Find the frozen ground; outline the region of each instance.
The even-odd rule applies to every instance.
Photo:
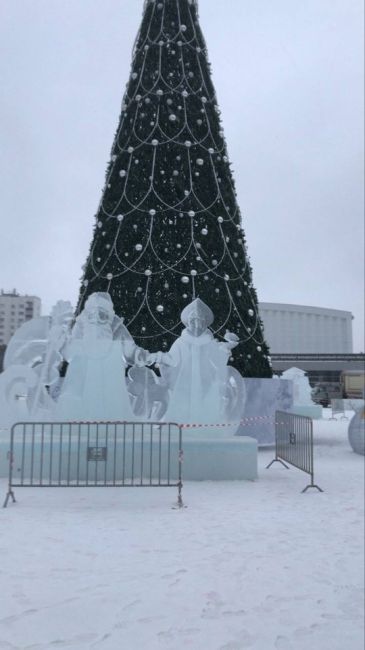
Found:
[[[179,511],[170,508],[176,494],[174,488],[145,490],[119,489],[16,489],[17,503],[1,511],[0,566],[0,650],[185,650],[363,650],[363,493],[364,458],[353,453],[347,442],[347,421],[323,421],[315,423],[315,480],[326,491],[301,493],[308,476],[294,468],[289,471],[276,464],[268,471],[265,466],[273,456],[271,449],[259,452],[260,479],[256,482],[187,483],[182,493],[189,508]],[[1,493],[5,495],[6,481],[0,481]]]

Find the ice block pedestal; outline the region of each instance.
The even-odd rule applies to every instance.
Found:
[[[254,480],[258,477],[257,464],[257,441],[253,438],[246,436],[241,436],[206,438],[194,438],[190,435],[188,439],[183,440],[184,461],[183,466],[183,480]]]
[[[321,405],[317,405],[313,404],[314,405],[295,405],[288,411],[290,412],[299,415],[305,416],[314,419],[322,419],[323,415],[323,409]]]
[[[151,448],[146,442],[142,448],[140,441],[133,443],[131,439],[126,439],[124,447],[125,459],[123,464],[119,450],[115,467],[112,445],[108,450],[108,459],[106,468],[104,462],[87,462],[87,441],[83,438],[78,449],[77,439],[69,452],[68,447],[63,447],[61,454],[59,448],[47,438],[43,443],[43,469],[40,469],[41,446],[39,440],[35,441],[33,453],[30,440],[24,447],[20,439],[16,442],[13,449],[13,478],[19,478],[22,466],[23,475],[27,480],[33,473],[36,483],[41,473],[44,483],[51,479],[54,484],[60,481],[86,481],[88,474],[91,484],[94,480],[110,482],[114,479],[120,482],[124,476],[127,481],[131,476],[130,470],[133,463],[135,480],[137,484],[142,473],[145,478],[151,477],[156,480],[166,481],[168,475],[171,480],[178,480],[178,468],[179,448],[177,440],[163,441],[160,448],[157,442],[153,442]],[[182,442],[183,454],[182,475],[183,481],[252,480],[257,479],[257,441],[249,436],[216,437],[209,438],[189,436]],[[9,448],[9,440],[4,438],[0,442],[0,477],[7,477],[9,468],[8,452]],[[100,434],[99,445],[105,445]],[[169,453],[171,461],[168,468],[167,461]],[[50,454],[51,446],[53,455],[50,463]]]

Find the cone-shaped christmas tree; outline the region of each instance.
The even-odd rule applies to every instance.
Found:
[[[77,311],[81,310],[88,295],[97,291],[109,291],[117,314],[124,317],[125,323],[137,344],[151,351],[167,351],[182,329],[180,315],[185,306],[197,296],[209,305],[215,316],[212,332],[221,339],[228,330],[238,335],[240,343],[232,353],[231,362],[244,376],[271,377],[269,351],[264,341],[245,243],[215,92],[211,79],[206,47],[198,21],[196,0],[146,0],[142,22],[133,53],[132,69],[123,102],[121,115],[113,146],[89,255],[85,267]]]

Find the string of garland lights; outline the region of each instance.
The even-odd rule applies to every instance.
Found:
[[[221,339],[227,329],[238,335],[240,342],[229,361],[245,376],[270,377],[272,373],[268,349],[264,339],[240,215],[214,88],[212,83],[205,42],[199,25],[196,0],[145,0],[142,23],[134,47],[131,73],[123,101],[121,116],[112,149],[89,255],[85,265],[77,311],[81,311],[88,296],[95,291],[106,291],[111,295],[117,315],[122,316],[136,343],[152,351],[167,350],[182,331],[180,313],[197,296],[209,305],[215,316],[212,332]]]

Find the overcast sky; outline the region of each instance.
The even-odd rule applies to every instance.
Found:
[[[354,313],[354,351],[364,350],[363,266],[363,0],[199,0],[200,22],[205,35],[231,161],[233,165],[255,285],[260,300],[345,309]],[[141,20],[143,0],[0,0],[0,126],[0,193],[1,199],[0,288],[38,295],[42,298],[44,314],[60,298],[76,302],[81,268],[86,259],[124,89],[129,76],[132,46]]]

